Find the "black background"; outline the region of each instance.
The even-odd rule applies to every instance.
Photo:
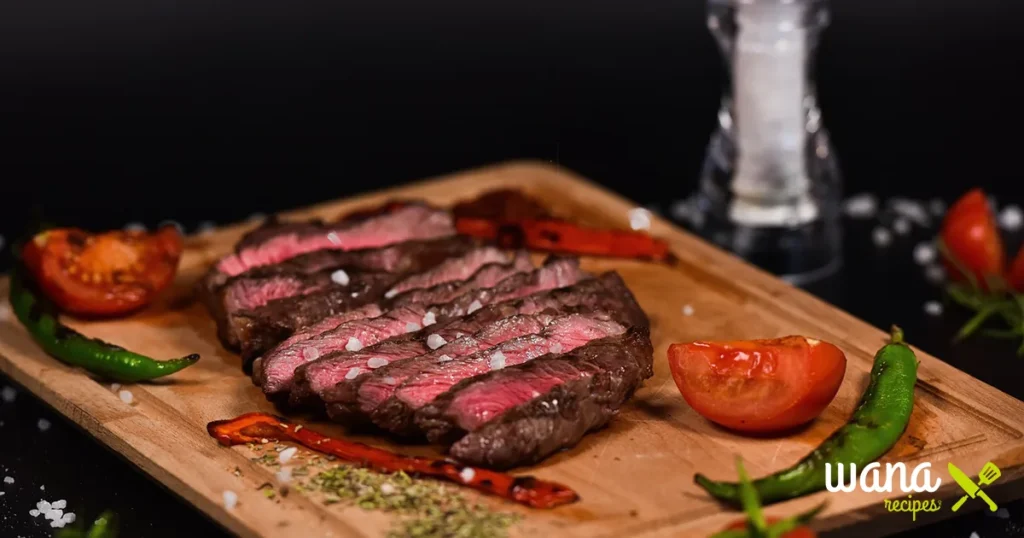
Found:
[[[559,163],[645,204],[666,204],[691,192],[714,120],[724,76],[721,59],[704,24],[706,7],[699,1],[430,2],[389,1],[360,6],[334,1],[270,2],[44,0],[0,7],[0,233],[9,240],[20,232],[34,204],[62,222],[101,228],[174,219],[193,229],[200,220],[226,222],[501,160],[528,157]],[[863,192],[951,200],[972,185],[982,185],[1003,203],[1024,201],[1020,171],[1022,4],[1006,0],[930,3],[897,0],[888,2],[836,2],[818,54],[818,86],[825,125],[830,129],[850,193]],[[0,404],[0,472],[19,477],[0,500],[0,536],[47,536],[49,531],[27,514],[38,498],[64,498],[81,517],[112,507],[122,513],[127,537],[218,536],[204,517],[154,484],[21,391],[15,405]],[[910,246],[929,235],[924,229],[881,252],[870,244],[870,224],[850,222],[846,231],[847,266],[841,275],[811,290],[879,327],[901,322],[916,345],[1023,399],[1024,368],[1010,346],[983,342],[952,346],[948,337],[966,317],[950,307],[940,319],[923,315],[922,302],[939,296],[910,261]],[[1023,512],[1017,507],[1010,521],[970,514],[919,536],[1019,536]],[[35,424],[42,415],[55,424],[40,434]]]

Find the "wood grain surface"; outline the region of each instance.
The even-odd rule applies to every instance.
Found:
[[[656,218],[651,232],[668,240],[680,261],[676,267],[624,260],[584,259],[586,270],[619,270],[652,320],[656,373],[606,429],[586,436],[578,446],[518,472],[566,483],[582,494],[580,503],[548,511],[532,510],[481,497],[483,501],[526,516],[510,533],[514,536],[620,537],[625,536],[706,536],[740,515],[712,501],[691,480],[698,470],[715,479],[735,479],[734,457],[740,454],[755,477],[792,464],[847,420],[866,384],[874,352],[885,342],[885,333],[735,258]],[[249,460],[246,447],[224,448],[206,434],[206,423],[255,410],[277,412],[240,370],[240,358],[222,349],[215,337],[213,321],[191,295],[192,283],[254,223],[245,223],[188,239],[180,274],[171,293],[157,305],[129,319],[104,322],[70,322],[81,331],[159,358],[200,352],[201,362],[165,381],[131,386],[135,402],[125,405],[110,386],[44,355],[11,314],[0,320],[0,369],[105,443],[241,537],[381,537],[390,525],[389,516],[342,505],[327,506],[300,493],[270,501],[256,488],[274,479],[272,471]],[[945,470],[950,460],[973,477],[985,462],[994,461],[1004,475],[985,491],[994,492],[996,503],[1018,494],[1024,469],[1024,404],[915,348],[921,362],[915,409],[909,429],[884,461],[929,462],[944,484],[938,492],[914,497],[946,499],[940,513],[886,514],[883,498],[906,498],[902,493],[820,493],[767,508],[768,515],[785,516],[827,500],[829,505],[814,527],[844,534],[877,536],[954,515],[949,508],[961,492]],[[765,338],[797,333],[833,342],[844,350],[849,360],[843,387],[825,413],[807,428],[780,438],[745,438],[710,425],[685,404],[671,379],[665,357],[669,343],[697,339]],[[395,196],[419,197],[444,206],[496,187],[518,187],[541,198],[560,214],[589,223],[626,228],[633,204],[563,170],[537,163],[517,161],[286,213],[282,218],[330,217]],[[326,423],[304,422],[308,426],[333,435],[345,435],[343,429]],[[239,504],[229,511],[222,502],[224,490],[238,492]],[[438,454],[436,447],[401,447],[417,454]],[[357,437],[378,446],[391,446],[386,438]],[[960,513],[984,507],[982,501],[971,500]],[[692,305],[693,316],[682,315],[683,305]],[[0,280],[0,293],[6,296],[7,278]]]

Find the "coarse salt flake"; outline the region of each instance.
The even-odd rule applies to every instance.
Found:
[[[921,265],[927,265],[934,261],[936,257],[936,249],[930,242],[923,242],[915,246],[913,253],[915,262]]]
[[[651,212],[647,209],[640,207],[629,210],[628,215],[630,226],[633,230],[648,230],[651,226]]]
[[[899,234],[904,235],[910,232],[911,228],[911,222],[905,218],[901,217],[896,219],[893,223],[893,230]]]
[[[859,219],[867,219],[875,216],[877,212],[878,202],[877,198],[873,195],[869,193],[862,193],[849,198],[843,204],[844,211],[849,217]]]
[[[354,337],[350,337],[347,342],[345,348],[348,351],[353,352],[361,350],[363,346],[362,342],[358,339]]]
[[[44,432],[48,430],[51,426],[51,422],[44,418],[40,418],[37,423],[37,427],[39,431]]]
[[[406,324],[405,328],[406,332],[413,332],[417,331],[421,329],[421,325],[414,323],[410,322]]]
[[[389,376],[383,379],[383,382],[388,385],[397,385],[397,379],[393,377]]]
[[[927,227],[931,225],[931,217],[922,202],[915,200],[904,198],[894,198],[889,201],[889,206],[896,215],[909,220],[923,227]]]
[[[350,282],[350,278],[347,272],[342,269],[338,269],[331,274],[331,280],[335,283],[342,286],[347,286]]]
[[[43,514],[47,513],[53,509],[50,502],[44,500],[40,500],[36,505],[37,510]]]
[[[76,521],[76,517],[75,513],[71,512],[68,512],[64,514],[63,518],[62,518],[65,524],[72,524]]]
[[[134,398],[132,393],[127,390],[121,390],[118,395],[122,402],[129,405],[132,403]]]
[[[874,244],[878,247],[886,247],[892,242],[892,235],[890,231],[883,227],[876,227],[872,233],[872,237]]]
[[[469,305],[468,309],[468,313],[472,313],[481,308],[482,308],[482,304],[479,300],[475,300]]]
[[[438,359],[439,363],[452,361],[454,359],[446,354],[442,354]]]
[[[943,310],[942,304],[937,301],[927,301],[924,305],[924,309],[926,313],[933,316],[937,316],[942,314]]]
[[[688,316],[692,316],[694,313],[694,309],[691,305],[687,304],[683,306],[681,310],[683,315]]]
[[[942,282],[945,278],[945,268],[939,265],[929,265],[925,270],[925,276],[928,281],[937,284]]]
[[[504,368],[506,364],[506,358],[501,351],[497,351],[492,355],[490,359],[489,366],[491,370],[496,370]]]
[[[9,476],[5,476],[4,480],[3,478],[4,483],[9,484],[13,484],[15,480],[14,479],[14,478]]]
[[[423,327],[436,323],[436,316],[434,312],[430,311],[423,316],[422,322]]]
[[[228,490],[223,492],[223,501],[224,505],[228,510],[232,510],[236,506],[238,501],[238,497],[236,493],[232,491]]]
[[[385,298],[389,299],[394,297],[400,292],[396,289],[389,289],[385,294]]]
[[[358,292],[352,292],[351,295],[351,297],[355,298],[359,296]]]
[[[332,244],[337,245],[341,244],[341,240],[337,233],[332,231],[333,232],[331,232],[327,234],[327,238]]]
[[[291,480],[292,476],[292,471],[290,467],[285,467],[274,473],[278,481],[283,484],[287,484]]]
[[[460,476],[464,483],[468,483],[474,479],[475,475],[475,469],[467,467],[460,472]]]
[[[437,334],[432,334],[428,336],[428,337],[426,342],[429,348],[433,350],[437,349],[447,343],[445,339],[441,336]]]
[[[305,360],[311,361],[319,358],[320,354],[318,348],[314,347],[307,347],[302,349],[302,358]]]
[[[116,392],[120,390],[121,386],[121,384],[117,383],[112,383],[110,388],[111,388],[112,391]]]
[[[4,386],[0,391],[0,398],[6,403],[11,403],[15,400],[17,393],[16,389],[10,386]]]
[[[354,379],[359,376],[361,372],[361,368],[357,367],[351,367],[345,376],[345,379],[350,380]]]
[[[67,505],[66,500],[60,499],[62,500],[53,501],[55,502],[51,503],[51,507],[55,509],[62,509],[66,508]]]
[[[1020,206],[1010,204],[1006,206],[1000,211],[998,219],[1001,227],[1008,231],[1016,231],[1021,229],[1022,225],[1024,225],[1024,214]]]
[[[290,447],[285,449],[279,453],[279,460],[281,464],[287,463],[297,452],[297,447]]]
[[[40,488],[41,491],[45,491],[45,485],[41,485]]]
[[[379,488],[381,493],[387,495],[393,494],[396,491],[394,486],[389,483],[383,483]]]
[[[63,517],[63,510],[57,509],[52,509],[44,514],[46,519],[57,521]]]
[[[550,349],[550,353],[557,354],[561,353],[563,350],[563,348],[560,342],[555,342],[551,344]]]
[[[367,366],[372,369],[379,368],[385,366],[390,362],[386,358],[378,357],[372,357],[367,362]]]
[[[29,514],[33,517],[38,517],[38,516],[40,513],[41,512],[37,509],[31,509],[29,512]]]

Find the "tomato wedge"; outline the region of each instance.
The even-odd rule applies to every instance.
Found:
[[[1002,276],[1005,262],[1004,249],[995,218],[983,190],[975,188],[963,195],[950,209],[944,218],[940,234],[942,241],[950,253],[966,270],[970,271],[977,282],[983,289],[988,289],[988,278]],[[945,260],[951,278],[955,280],[965,280],[965,275],[949,260]]]
[[[1015,258],[1008,272],[1007,279],[1011,287],[1018,292],[1024,293],[1024,246],[1022,246]]]
[[[183,248],[182,237],[175,227],[166,226],[153,233],[141,231],[115,231],[93,234],[80,229],[68,228],[49,230],[36,235],[24,245],[21,257],[44,293],[65,312],[86,316],[116,316],[134,311],[148,304],[171,283],[176,273]]]
[[[845,375],[846,357],[840,349],[829,343],[800,336],[788,336],[783,338],[762,340],[676,343],[669,347],[668,360],[675,383],[689,405],[708,420],[737,431],[766,433],[784,430],[807,423],[817,417],[833,399]]]

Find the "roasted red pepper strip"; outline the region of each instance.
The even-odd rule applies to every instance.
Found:
[[[670,261],[672,257],[667,243],[645,233],[625,230],[592,228],[557,219],[529,219],[513,221],[504,221],[470,217],[460,217],[455,220],[458,233],[493,241],[503,248],[525,248],[545,251],[586,255],[647,259],[659,261]]]
[[[535,508],[551,508],[577,501],[579,497],[577,493],[560,484],[539,480],[529,476],[518,477],[485,469],[463,466],[451,460],[400,455],[360,443],[330,438],[306,428],[292,424],[284,419],[263,413],[248,413],[233,419],[208,423],[208,433],[225,446],[258,442],[263,438],[296,442],[316,451],[333,455],[347,462],[384,472],[405,472],[454,482]]]

